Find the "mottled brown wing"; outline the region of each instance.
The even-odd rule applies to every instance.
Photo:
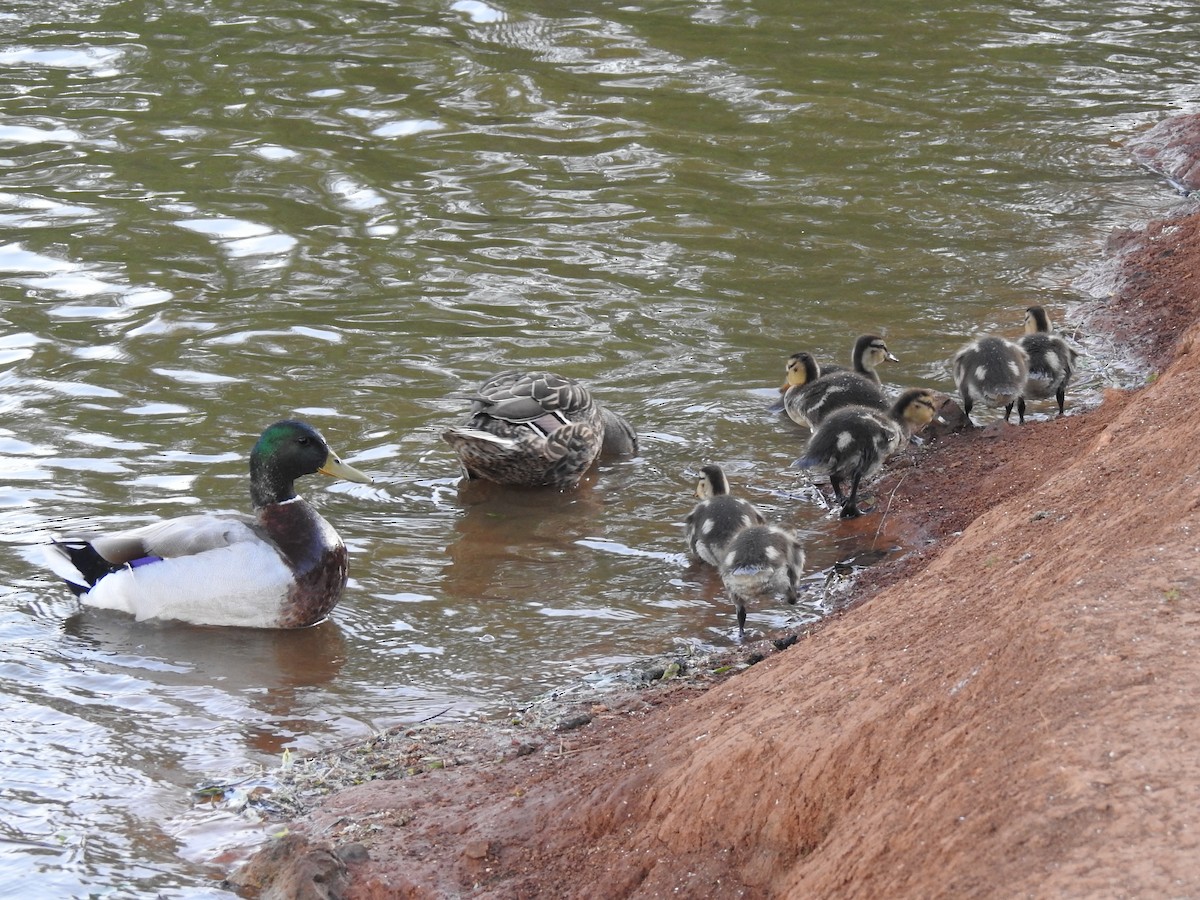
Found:
[[[514,423],[530,422],[548,413],[560,413],[570,419],[589,411],[593,401],[589,390],[574,380],[549,372],[504,372],[488,380],[474,399],[475,404],[473,412],[486,414],[495,418]]]

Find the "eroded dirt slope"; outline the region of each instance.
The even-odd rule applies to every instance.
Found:
[[[1111,393],[1099,409],[1053,421],[992,427],[941,439],[880,491],[896,489],[889,515],[936,540],[922,551],[873,571],[859,586],[862,601],[784,651],[702,692],[681,686],[614,710],[597,709],[590,725],[555,736],[498,738],[494,761],[359,786],[332,796],[295,828],[304,839],[243,873],[244,885],[265,884],[291,873],[280,896],[412,897],[684,897],[1200,896],[1200,402],[1200,213],[1157,224],[1125,248],[1123,289],[1102,311],[1108,327],[1132,337],[1159,374],[1144,389]],[[305,860],[322,870],[320,886],[294,863]],[[346,858],[305,855],[325,843]]]

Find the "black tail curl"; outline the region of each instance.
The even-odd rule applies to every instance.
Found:
[[[77,597],[85,593],[103,577],[124,567],[120,564],[114,564],[105,559],[87,542],[75,542],[59,541],[55,545],[62,550],[86,582],[85,586],[67,580],[68,586]]]

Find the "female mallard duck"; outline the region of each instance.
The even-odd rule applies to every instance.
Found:
[[[954,371],[957,388],[963,400],[963,410],[969,424],[971,411],[976,401],[1005,409],[1004,421],[1008,422],[1014,404],[1020,399],[1026,387],[1029,364],[1027,354],[1021,346],[998,337],[982,337],[962,348],[954,358]]]
[[[466,476],[512,486],[548,486],[563,489],[573,489],[599,455],[627,455],[637,453],[637,434],[627,420],[597,403],[588,389],[572,379],[548,372],[507,371],[488,379],[472,397],[471,415],[463,425],[446,430],[442,436],[456,451]]]
[[[890,353],[883,339],[875,335],[861,335],[856,341],[852,355],[853,369],[849,371],[841,369],[831,372],[826,368],[819,368],[810,355],[802,353],[790,357],[787,373],[789,387],[783,398],[784,409],[793,421],[814,429],[826,417],[836,410],[848,406],[862,406],[886,411],[890,405],[882,389],[877,367],[886,360],[898,361],[896,357]]]
[[[775,525],[757,524],[740,530],[727,547],[721,559],[719,569],[725,588],[736,608],[739,636],[744,634],[747,602],[770,599],[784,593],[788,604],[796,604],[798,597],[797,586],[805,560],[804,552],[799,542],[793,534]]]
[[[765,519],[753,504],[746,500],[731,495],[727,479],[720,465],[710,464],[702,467],[695,493],[700,500],[686,519],[686,539],[689,549],[694,556],[714,566],[719,566],[725,548],[738,532],[747,527],[764,523]]]
[[[265,429],[250,455],[250,492],[254,514],[201,514],[175,518],[123,532],[58,540],[47,547],[48,562],[86,606],[125,611],[140,619],[176,620],[195,624],[271,628],[307,627],[325,618],[336,605],[347,582],[347,550],[335,530],[294,491],[293,480],[313,472],[366,484],[372,479],[339,460],[316,429],[299,421],[283,420]]]
[[[1077,358],[1076,352],[1061,336],[1054,335],[1048,315],[1042,306],[1031,306],[1026,311],[1024,321],[1025,333],[1019,341],[1028,358],[1028,375],[1024,391],[1017,401],[1019,422],[1023,423],[1027,399],[1033,401],[1049,399],[1053,395],[1057,400],[1060,416],[1064,414],[1065,393],[1073,374]]]
[[[887,457],[900,448],[910,435],[927,425],[937,414],[937,404],[933,392],[925,389],[911,389],[904,392],[886,413],[864,407],[849,407],[838,410],[823,420],[810,439],[804,456],[794,464],[798,467],[822,472],[829,475],[835,498],[841,505],[841,517],[850,518],[860,515],[857,500],[860,483],[878,473]],[[848,479],[851,483],[849,495],[843,493],[843,483]]]

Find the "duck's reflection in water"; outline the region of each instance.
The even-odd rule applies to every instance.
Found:
[[[132,709],[169,704],[177,709],[182,739],[191,726],[214,717],[240,719],[247,746],[274,756],[297,735],[311,730],[312,689],[334,682],[347,659],[347,645],[342,630],[330,619],[307,628],[289,630],[204,627],[168,622],[140,622],[118,612],[84,609],[64,621],[63,633],[78,642],[72,653],[86,658],[91,682],[109,697],[115,708],[130,707],[130,727],[136,727],[137,716]]]
[[[448,597],[473,600],[507,595],[506,583],[528,584],[530,575],[540,569],[547,557],[554,557],[556,565],[564,565],[563,558],[580,551],[576,541],[592,533],[605,505],[593,489],[595,477],[594,471],[575,490],[566,492],[551,488],[513,488],[482,481],[463,481],[457,496],[464,512],[454,523],[456,536],[448,548],[449,563],[443,571],[442,588]]]

